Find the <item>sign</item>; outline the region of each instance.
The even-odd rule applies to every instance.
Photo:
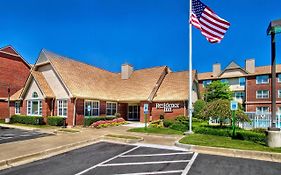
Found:
[[[235,101],[231,101],[230,106],[230,107],[232,111],[238,110],[238,103]]]
[[[144,104],[144,114],[148,114],[148,109],[149,105],[148,104]]]
[[[180,108],[180,104],[178,103],[156,103],[156,108],[159,109],[164,109],[164,112],[173,112],[173,109],[178,108]]]

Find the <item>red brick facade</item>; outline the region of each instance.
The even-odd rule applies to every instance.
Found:
[[[6,47],[6,48],[0,50],[0,62],[1,60],[0,69],[0,98],[7,98],[8,96],[8,88],[10,85],[10,95],[12,95],[23,87],[27,78],[28,77],[30,68],[24,60],[10,47]],[[1,100],[0,103],[0,119],[2,119],[9,116],[8,104],[5,100]]]
[[[272,96],[271,89],[271,76],[269,76],[269,83],[267,84],[257,84],[256,81],[256,76],[250,76],[246,78],[246,111],[249,112],[255,112],[257,107],[269,107],[270,112],[271,110],[271,94]],[[269,90],[269,98],[261,99],[257,99],[256,96],[256,91],[258,91],[259,90]],[[276,81],[276,95],[277,99],[276,103],[277,109],[278,111],[278,107],[281,107],[281,98],[278,98],[278,92],[279,88],[281,91],[281,83],[278,83],[278,81]]]

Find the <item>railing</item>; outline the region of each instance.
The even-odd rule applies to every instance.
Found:
[[[237,123],[239,127],[247,129],[258,128],[266,128],[271,127],[271,113],[260,113],[250,112],[246,112],[250,120],[250,122],[239,122]],[[281,128],[281,113],[277,113],[276,116],[276,126],[277,128]],[[219,120],[217,119],[212,119],[210,116],[209,123],[210,124],[219,124]],[[230,120],[226,120],[224,123],[230,124]]]

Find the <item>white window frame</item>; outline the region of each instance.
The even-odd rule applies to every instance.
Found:
[[[260,106],[256,107],[256,113],[269,113],[269,108],[268,106]],[[267,108],[268,110],[264,110],[264,108]],[[259,107],[261,110],[258,110]]]
[[[281,89],[279,89],[278,92],[278,98],[281,98]]]
[[[268,99],[270,97],[269,90],[257,90],[256,93],[256,98],[259,99]],[[260,92],[261,92],[261,94],[257,93]],[[268,92],[269,93],[264,93],[264,92]]]
[[[281,83],[281,74],[279,74],[277,75],[278,83]],[[279,78],[279,76],[280,76],[280,77]]]
[[[269,75],[259,75],[257,76],[256,77],[256,84],[269,84]],[[259,82],[258,79],[258,77],[267,77],[267,81],[266,82],[264,81]]]
[[[26,103],[27,107],[27,115],[32,116],[42,116],[42,100],[39,100],[35,99],[37,100],[31,99],[33,100],[27,100],[27,105]],[[37,111],[38,109],[38,114],[32,114],[33,109],[33,105],[32,104],[35,100],[38,104],[38,108]]]
[[[20,114],[20,103],[21,105],[20,101],[15,101],[15,114],[18,114],[16,115]]]
[[[240,77],[239,80],[239,85],[241,86],[245,86],[246,84],[246,78],[244,77]],[[241,85],[242,80],[241,82],[242,78],[244,80],[244,84]]]
[[[213,80],[203,80],[202,85],[203,83],[203,87],[205,87],[213,82],[211,81]],[[207,83],[204,83],[205,82]]]
[[[68,112],[68,99],[57,99],[57,116],[58,116],[62,117],[67,118]],[[64,114],[64,110],[66,110],[66,114]],[[61,110],[61,115],[60,112],[60,108]]]
[[[245,92],[241,91],[235,91],[237,92],[233,92],[234,98],[236,99],[245,99]],[[239,98],[237,98],[237,95],[235,95],[239,93],[239,95],[240,93]],[[241,97],[242,95],[241,94],[244,94],[242,98]]]
[[[84,100],[84,113],[84,117],[96,117],[100,116],[100,101],[96,100]],[[87,114],[85,112],[87,109],[86,103],[89,102],[90,102],[91,105],[90,112],[91,115],[90,116],[86,116],[85,114]],[[92,111],[97,109],[98,110],[98,114],[97,115],[93,115],[93,112]],[[94,107],[93,103],[98,103],[98,107]]]
[[[106,115],[109,116],[113,116],[117,113],[118,109],[117,102],[106,102]],[[108,104],[114,104],[115,104],[116,108],[115,111],[117,111],[113,114],[112,115],[113,110],[112,105],[111,106],[111,108],[108,107]],[[109,109],[111,110],[111,114],[108,114],[107,111]]]

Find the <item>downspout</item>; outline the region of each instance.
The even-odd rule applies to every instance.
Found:
[[[75,126],[76,120],[76,102],[77,98],[74,99],[74,103],[73,116],[73,128]]]
[[[54,98],[52,98],[51,105],[52,111],[51,112],[51,116],[54,116]]]

